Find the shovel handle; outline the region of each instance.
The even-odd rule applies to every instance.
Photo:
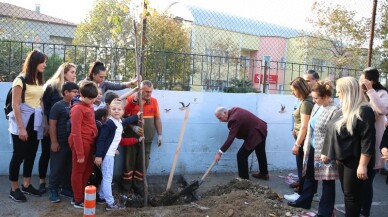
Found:
[[[210,172],[217,162],[214,160],[211,165],[207,170],[203,176],[202,175],[201,181],[201,183]]]

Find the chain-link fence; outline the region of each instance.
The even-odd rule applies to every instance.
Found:
[[[238,92],[261,92],[278,93],[289,92],[289,83],[293,78],[303,75],[308,69],[314,69],[320,74],[322,79],[334,80],[342,76],[357,76],[360,71],[366,67],[368,35],[370,19],[364,18],[342,6],[317,4],[312,8],[316,17],[311,18],[312,27],[309,31],[296,29],[219,11],[210,10],[200,6],[191,6],[174,3],[163,9],[156,9],[149,6],[147,15],[145,57],[143,77],[153,81],[156,88],[178,90]],[[91,62],[99,60],[107,64],[109,80],[122,81],[127,80],[135,75],[135,38],[134,25],[138,19],[139,7],[128,0],[98,0],[94,5],[87,17],[81,23],[77,24],[41,13],[38,4],[35,11],[10,4],[0,2],[0,73],[2,81],[11,81],[19,72],[27,52],[33,49],[38,49],[50,56],[45,73],[46,79],[52,75],[63,61],[76,63],[79,80],[84,78]],[[374,47],[373,64],[384,71],[386,35],[384,36],[388,4],[384,1],[379,2],[376,29],[377,42]],[[363,0],[357,0],[357,6],[363,10],[372,11],[372,5]],[[381,79],[385,83],[386,75]]]

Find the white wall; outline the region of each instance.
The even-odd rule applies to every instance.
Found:
[[[294,97],[289,95],[247,94],[195,92],[165,91],[155,90],[153,94],[159,101],[163,128],[163,145],[159,148],[153,143],[148,174],[169,174],[176,149],[185,113],[178,108],[182,105],[178,102],[190,103],[190,112],[175,172],[177,174],[200,173],[204,172],[214,159],[214,155],[222,145],[228,134],[226,123],[219,122],[214,115],[214,111],[218,106],[229,107],[237,106],[249,110],[268,123],[268,134],[266,147],[269,169],[291,169],[296,167],[295,158],[291,153],[291,149],[294,142],[291,133],[291,115],[293,111]],[[9,161],[12,155],[12,147],[7,129],[8,125],[2,110],[0,116],[0,137],[1,141],[0,156],[0,174],[8,174]],[[224,172],[237,172],[236,154],[243,141],[236,139],[228,151],[224,153],[220,162],[214,167],[213,171]],[[5,98],[11,83],[0,82],[0,105],[4,105]],[[253,153],[250,158],[250,166],[253,171],[257,171],[258,167],[256,158]],[[34,168],[34,174],[37,174],[38,161],[40,154],[39,148]],[[286,113],[279,113],[281,103],[286,105]],[[165,109],[171,109],[168,113]]]

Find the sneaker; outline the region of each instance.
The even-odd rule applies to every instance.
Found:
[[[252,177],[259,179],[265,180],[269,180],[269,174],[254,173],[253,172]]]
[[[60,195],[71,198],[73,198],[73,194],[72,190],[67,189],[63,188],[62,188],[60,192]]]
[[[17,202],[25,202],[27,199],[23,193],[21,192],[20,188],[16,188],[18,189],[15,189],[15,191],[11,191],[13,190],[11,189],[9,196],[11,199]]]
[[[57,203],[61,201],[57,190],[50,190],[49,195],[49,200],[53,203]]]
[[[46,188],[46,183],[40,183],[39,190],[40,193],[42,194],[46,193],[47,189]]]
[[[318,193],[315,193],[313,199],[314,202],[319,202],[320,201],[320,197]]]
[[[111,205],[107,204],[106,206],[106,210],[108,211],[113,210],[118,210],[125,209],[125,207],[120,204],[121,203],[115,202]]]
[[[74,206],[75,202],[74,198],[73,198],[70,203],[71,203],[72,206],[73,204]]]
[[[82,208],[83,210],[84,206],[84,203],[82,202],[74,202],[74,206],[73,204],[74,208],[80,208],[81,209]]]
[[[284,194],[284,198],[289,201],[292,202],[294,202],[301,196],[297,193],[293,193],[295,194],[285,195]]]
[[[21,192],[34,196],[40,197],[41,195],[40,191],[36,189],[30,184],[27,188],[25,187],[23,186],[25,185],[21,185]]]

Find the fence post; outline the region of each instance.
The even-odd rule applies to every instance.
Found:
[[[267,92],[266,88],[267,82],[267,78],[266,74],[267,76],[268,66],[268,61],[263,60],[265,61],[264,63],[264,67],[263,82],[263,93],[266,93]]]
[[[85,187],[85,191],[84,208],[84,212],[83,217],[95,217],[96,199],[96,187],[92,185],[90,185]]]

